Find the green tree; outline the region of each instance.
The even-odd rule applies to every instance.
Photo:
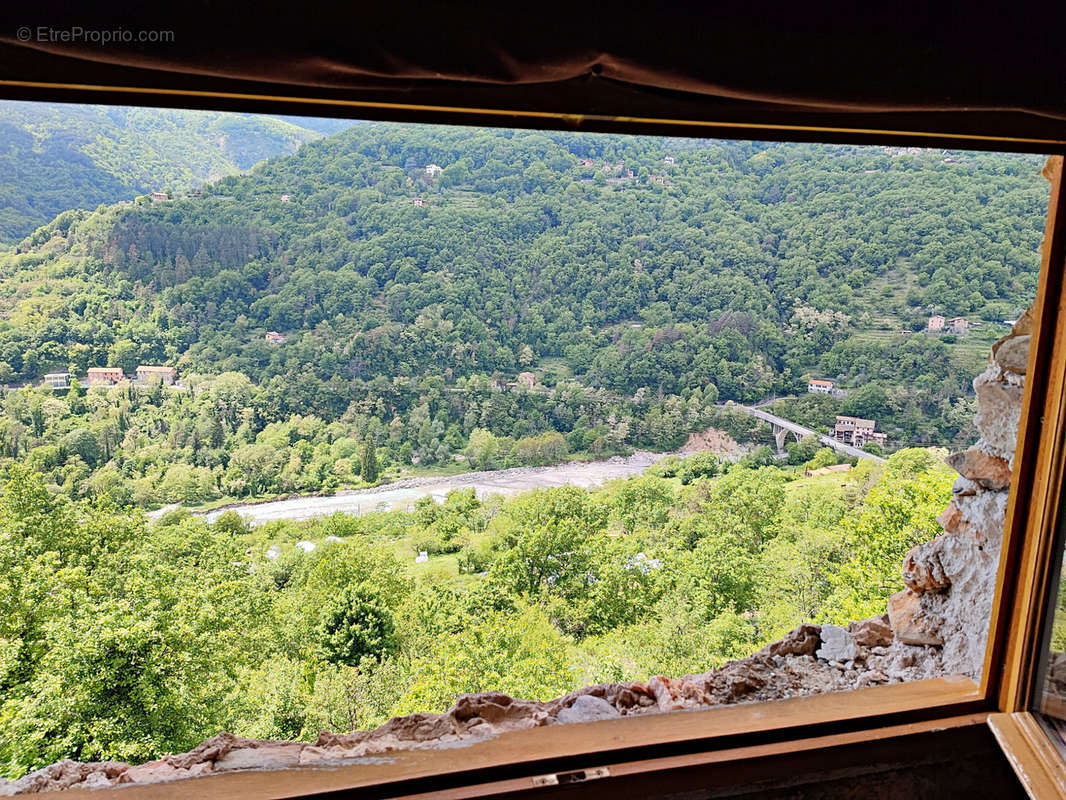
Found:
[[[63,445],[68,452],[75,454],[91,467],[97,465],[101,456],[99,440],[96,435],[89,430],[80,428],[72,431],[64,437]]]
[[[376,450],[373,442],[369,440],[363,445],[360,461],[360,470],[363,481],[370,483],[377,482],[379,475],[379,467],[377,459]]]
[[[668,481],[658,478],[645,476],[629,479],[621,483],[613,503],[613,511],[621,523],[623,533],[631,533],[639,527],[659,529],[665,526],[671,508],[677,499]]]
[[[794,465],[804,464],[812,460],[821,447],[820,441],[818,437],[814,435],[807,435],[797,442],[787,441],[785,447],[788,457],[788,463]]]
[[[390,649],[393,632],[393,623],[391,614],[378,597],[365,585],[346,586],[325,610],[318,627],[318,637],[324,658],[332,663],[356,666],[365,658],[379,659]]]

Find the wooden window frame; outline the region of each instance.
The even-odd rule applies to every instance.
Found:
[[[1066,418],[1066,187],[1062,176],[1066,141],[982,135],[979,130],[950,134],[880,130],[597,116],[474,108],[420,106],[302,97],[150,89],[138,87],[0,81],[0,98],[243,111],[431,123],[634,134],[837,144],[876,144],[1051,154],[1051,188],[1024,399],[993,609],[981,682],[944,678],[799,698],[511,732],[458,748],[397,751],[362,763],[256,772],[233,772],[174,782],[100,790],[68,790],[64,796],[102,798],[119,789],[123,798],[236,798],[329,796],[358,788],[360,796],[379,797],[450,791],[457,796],[533,787],[538,776],[602,768],[618,771],[655,770],[671,763],[725,763],[769,754],[821,749],[831,744],[964,725],[989,724],[1022,779],[1043,790],[1058,785],[1066,797],[1066,776],[1060,783],[1052,766],[1059,756],[1041,745],[1039,725],[1028,711],[1039,657],[1044,598],[1049,582],[1055,530],[1064,477]]]

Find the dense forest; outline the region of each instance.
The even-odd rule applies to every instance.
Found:
[[[0,101],[0,243],[14,243],[70,208],[91,209],[152,191],[182,192],[197,189],[206,182],[248,169],[263,159],[294,151],[302,144],[341,129],[351,123],[300,118],[176,110]]]
[[[823,431],[838,412],[875,418],[893,446],[958,444],[969,436],[973,377],[993,340],[1032,298],[1047,194],[1036,157],[891,148],[748,143],[363,124],[207,186],[199,196],[65,212],[0,259],[0,382],[15,386],[57,369],[84,375],[88,366],[169,363],[187,377],[192,397],[157,398],[159,410],[136,416],[144,400],[93,396],[87,401],[14,393],[6,399],[4,455],[61,469],[54,482],[91,494],[88,471],[96,484],[134,483],[176,484],[198,469],[206,498],[351,485],[349,440],[372,445],[385,465],[445,465],[464,455],[476,430],[497,439],[495,466],[541,462],[545,455],[595,457],[641,447],[668,451],[717,420],[733,433],[717,404],[803,394],[808,377],[829,377],[848,391],[844,398],[793,401],[782,410]],[[264,481],[223,485],[237,451],[267,443],[279,450]],[[972,324],[966,335],[929,335],[922,330],[931,313],[966,317]],[[197,394],[225,373],[241,388],[231,402]],[[88,460],[66,440],[95,436]],[[747,425],[743,440],[759,445],[768,432]],[[172,502],[190,493],[155,492],[156,502]],[[518,372],[532,374],[535,385],[515,385]],[[264,340],[267,330],[287,337],[281,345]]]

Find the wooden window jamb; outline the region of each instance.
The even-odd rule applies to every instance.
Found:
[[[1016,775],[1031,798],[1066,798],[1066,766],[1036,717],[1030,712],[998,713],[989,715],[987,723]]]
[[[1050,160],[1052,185],[1025,389],[1018,445],[1007,508],[1007,524],[998,573],[997,588],[982,679],[982,693],[996,700],[997,709],[1006,712],[1022,711],[1029,707],[1038,662],[1047,586],[1052,573],[1053,550],[1063,478],[1066,423],[1066,319],[1062,319],[1066,301],[1066,184],[1063,180],[1062,156]]]

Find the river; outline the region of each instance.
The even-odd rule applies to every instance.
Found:
[[[406,479],[376,488],[344,491],[328,496],[310,496],[265,502],[232,505],[199,514],[211,522],[227,509],[234,509],[254,525],[276,520],[307,520],[340,512],[356,516],[376,511],[409,510],[418,499],[430,496],[441,502],[451,490],[473,488],[479,499],[495,494],[508,496],[535,489],[569,485],[587,488],[598,487],[611,480],[641,474],[648,466],[670,454],[639,451],[630,456],[591,462],[574,462],[544,467],[526,467],[465,473],[456,476]],[[149,517],[157,518],[173,506],[150,513]]]

